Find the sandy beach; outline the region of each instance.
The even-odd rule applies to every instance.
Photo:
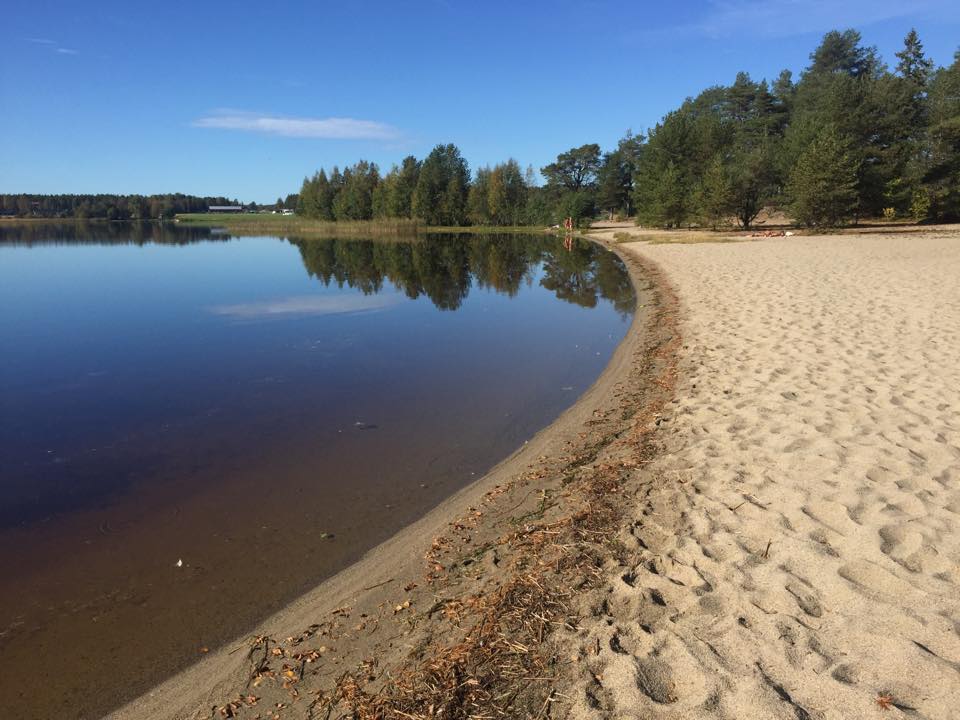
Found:
[[[641,294],[634,325],[598,383],[560,419],[481,480],[263,625],[256,635],[229,645],[115,714],[113,718],[287,717],[479,717],[670,718],[953,718],[960,702],[960,234],[952,231],[755,239],[720,243],[619,244]],[[616,227],[593,233],[611,244]]]
[[[683,341],[677,390],[659,457],[649,470],[662,479],[632,509],[633,524],[621,537],[630,548],[630,561],[611,569],[603,609],[576,648],[586,667],[575,695],[572,717],[874,718],[890,717],[956,718],[960,710],[960,291],[960,234],[955,232],[798,237],[720,244],[632,244],[627,250],[659,264],[680,297]]]

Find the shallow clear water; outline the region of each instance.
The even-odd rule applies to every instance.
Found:
[[[0,681],[0,700],[24,708],[24,716],[95,714],[135,694],[197,657],[197,648],[222,643],[352,560],[488,469],[570,405],[598,376],[629,325],[635,296],[619,258],[594,244],[533,236],[443,236],[413,242],[239,238],[193,228],[88,224],[0,226],[0,541],[17,549],[0,579],[0,648],[8,671]],[[40,692],[35,682],[53,655],[76,670]]]

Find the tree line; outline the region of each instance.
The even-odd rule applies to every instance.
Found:
[[[811,61],[796,83],[785,69],[771,85],[740,72],[731,86],[709,88],[668,114],[648,134],[634,171],[634,197],[640,221],[671,227],[693,222],[715,226],[731,218],[748,228],[765,206],[781,207],[798,223],[811,226],[834,225],[867,217],[911,217],[918,221],[960,219],[960,50],[949,67],[934,69],[915,31],[909,31],[892,70],[883,63],[874,47],[863,47],[858,31],[829,32],[810,56]]]
[[[532,166],[524,169],[512,158],[498,164],[479,168],[472,174],[458,147],[452,143],[437,145],[423,160],[410,155],[382,176],[376,164],[363,160],[345,168],[322,169],[304,180],[297,198],[297,213],[305,217],[329,221],[350,221],[390,218],[415,218],[433,226],[456,226],[473,225],[512,226],[552,224],[567,216],[583,217],[594,211],[593,193],[603,165],[599,145],[587,145],[562,154],[557,161],[541,171],[548,179],[545,185],[539,186]]]
[[[827,32],[797,80],[786,69],[771,83],[740,72],[731,85],[710,87],[667,114],[645,134],[628,133],[608,152],[591,143],[558,154],[556,161],[540,169],[542,185],[531,167],[523,171],[515,159],[471,172],[455,144],[437,145],[423,161],[411,155],[382,175],[376,165],[365,160],[343,169],[321,170],[303,181],[297,203],[298,214],[325,220],[363,220],[377,218],[418,218],[430,225],[553,225],[568,217],[581,224],[602,214],[637,217],[639,223],[666,227],[738,225],[748,229],[765,208],[781,209],[801,225],[830,226],[869,217],[911,218],[917,221],[960,221],[960,49],[949,67],[935,68],[914,29],[907,34],[892,69],[885,64],[874,47],[865,47],[857,30]]]
[[[176,193],[152,195],[75,194],[0,194],[0,216],[124,220],[143,220],[171,218],[178,213],[206,212],[211,205],[239,205],[237,201],[222,197],[201,197]]]

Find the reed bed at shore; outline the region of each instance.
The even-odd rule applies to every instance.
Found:
[[[236,234],[265,233],[298,236],[359,237],[375,238],[390,237],[412,237],[430,234],[494,234],[557,233],[555,229],[542,226],[497,226],[485,225],[463,226],[430,226],[417,219],[400,218],[356,221],[324,221],[295,216],[278,216],[254,214],[220,215],[221,214],[202,214],[177,215],[176,222],[203,227],[222,227]]]
[[[417,219],[386,219],[382,220],[329,222],[293,216],[235,215],[194,214],[192,215],[177,215],[176,222],[198,226],[223,227],[236,234],[274,234],[303,236],[310,235],[362,237],[382,237],[415,236],[425,231],[425,226]]]

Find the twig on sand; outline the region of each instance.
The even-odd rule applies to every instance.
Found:
[[[394,581],[395,578],[390,578],[388,579],[376,584],[366,587],[362,588],[359,593],[367,592],[367,591],[381,587]]]
[[[537,720],[543,717],[547,717],[549,714],[549,709],[550,705],[554,700],[555,690],[551,689],[541,708],[536,717]]]

